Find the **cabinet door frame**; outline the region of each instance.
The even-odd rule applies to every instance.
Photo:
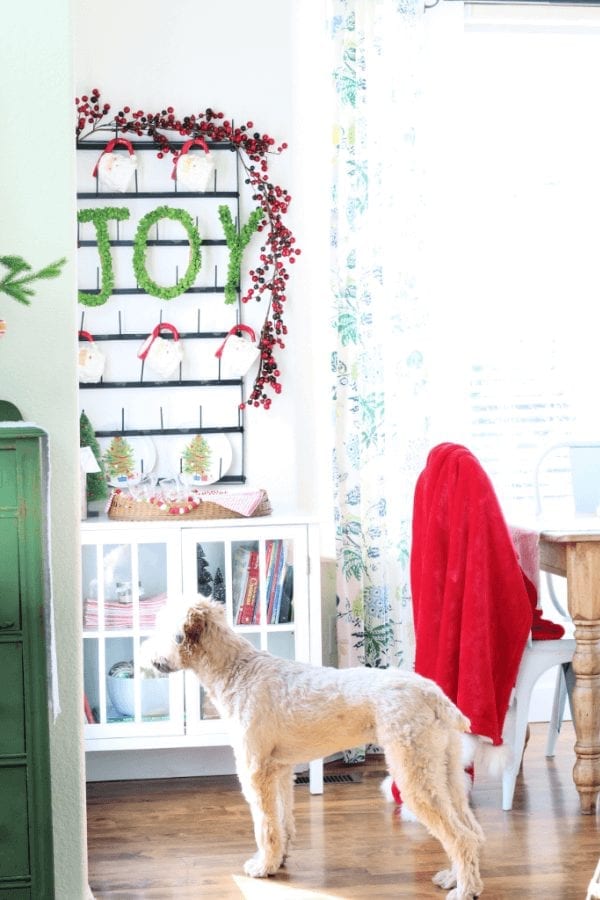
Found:
[[[106,721],[107,704],[106,665],[106,642],[112,639],[131,639],[134,647],[134,662],[137,663],[138,639],[151,633],[152,629],[135,628],[135,624],[130,628],[123,629],[83,630],[83,641],[98,641],[98,668],[97,672],[101,723],[85,724],[84,731],[87,750],[113,749],[134,749],[136,740],[154,738],[161,742],[180,739],[185,733],[184,714],[183,675],[169,676],[169,718],[161,721]],[[92,546],[96,553],[96,570],[99,576],[98,594],[102,604],[104,596],[104,586],[101,578],[105,547],[119,545],[131,547],[132,578],[139,581],[139,546],[149,544],[164,545],[166,554],[166,591],[168,599],[181,594],[181,555],[179,531],[162,527],[82,528],[81,547]],[[136,713],[140,713],[140,693],[136,698]],[[82,605],[84,587],[82,582]]]
[[[47,512],[45,486],[42,477],[42,431],[33,427],[7,428],[0,436],[0,450],[14,452],[16,489],[12,500],[0,506],[0,516],[16,521],[18,553],[6,559],[16,569],[19,614],[15,621],[4,621],[0,637],[4,650],[9,646],[20,648],[22,685],[4,685],[4,689],[23,693],[23,747],[3,755],[0,761],[3,771],[22,775],[26,796],[22,798],[26,806],[23,824],[28,842],[23,855],[28,861],[28,871],[5,872],[0,887],[8,892],[19,889],[34,896],[54,897],[52,808],[51,794],[48,667],[51,603],[46,570]]]

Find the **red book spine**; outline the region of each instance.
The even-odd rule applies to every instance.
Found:
[[[248,562],[248,577],[243,604],[240,609],[239,620],[239,624],[244,625],[252,624],[254,616],[254,612],[258,588],[259,575],[258,560],[258,551],[252,550],[250,554]]]

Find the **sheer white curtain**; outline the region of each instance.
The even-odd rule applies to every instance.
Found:
[[[332,356],[335,385],[335,511],[338,572],[338,648],[340,665],[412,665],[412,630],[408,582],[409,524],[417,462],[423,454],[422,334],[426,324],[418,286],[423,234],[422,163],[419,156],[419,113],[421,102],[422,4],[413,0],[332,0],[329,5],[335,107],[331,245],[335,346]]]

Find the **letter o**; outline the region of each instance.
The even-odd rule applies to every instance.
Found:
[[[161,206],[145,215],[139,222],[134,241],[133,266],[138,285],[147,293],[165,300],[172,299],[184,293],[192,286],[201,267],[200,237],[190,214],[186,210],[165,206]],[[146,269],[145,258],[148,234],[151,227],[162,218],[179,221],[185,229],[189,237],[190,251],[189,265],[185,274],[176,284],[170,287],[163,287],[150,278]]]

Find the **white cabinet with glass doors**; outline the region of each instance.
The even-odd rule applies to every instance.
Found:
[[[125,524],[108,520],[82,523],[82,595],[86,750],[164,749],[171,747],[229,745],[228,731],[192,672],[153,678],[140,673],[140,647],[154,629],[155,617],[168,598],[210,596],[224,605],[228,621],[256,647],[287,659],[321,663],[321,628],[318,539],[316,525],[306,520],[272,517],[248,520],[211,520],[209,524],[195,522],[138,522]],[[320,766],[311,765],[311,791],[319,791]]]

